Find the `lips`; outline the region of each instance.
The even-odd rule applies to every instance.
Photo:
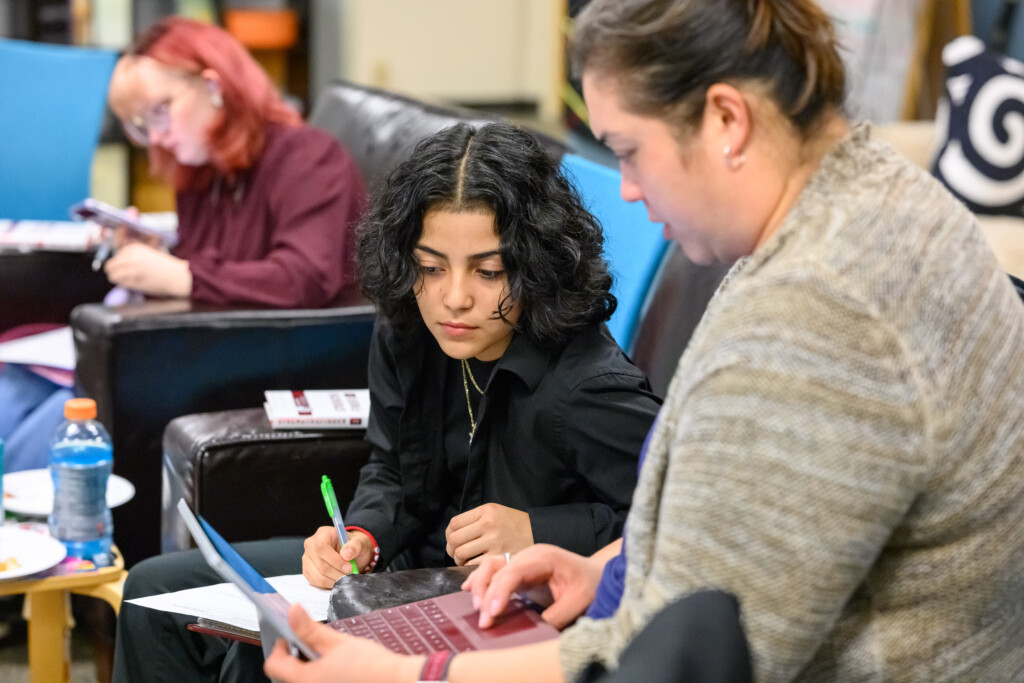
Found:
[[[476,329],[475,327],[467,324],[456,322],[445,322],[440,324],[446,334],[452,337],[463,337],[469,334]]]

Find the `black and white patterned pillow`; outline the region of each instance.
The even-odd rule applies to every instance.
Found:
[[[940,102],[936,117],[936,129],[946,137],[941,141],[932,172],[975,213],[1024,216],[1024,63],[988,51],[982,41],[972,36],[963,36],[945,45],[942,56],[946,69],[945,98]]]

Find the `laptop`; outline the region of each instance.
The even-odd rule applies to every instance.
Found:
[[[393,651],[404,654],[423,654],[440,650],[464,651],[506,648],[557,638],[559,632],[541,619],[538,607],[525,596],[514,595],[504,612],[490,629],[478,629],[479,612],[473,608],[471,592],[458,592],[331,622],[329,626],[343,632],[377,641]],[[314,660],[318,656],[298,639],[288,624],[287,613],[290,604],[201,517],[195,514],[182,498],[178,504],[178,510],[204,557],[213,569],[226,580],[236,585],[256,606],[259,617],[261,644],[267,656],[277,638],[283,638],[293,647],[293,652]]]
[[[472,594],[463,590],[449,594],[331,622],[328,626],[351,635],[372,639],[399,654],[425,654],[435,651],[450,650],[456,652],[514,647],[559,637],[558,631],[541,619],[537,607],[525,597],[513,596],[504,612],[489,629],[478,629],[479,612],[472,606]]]

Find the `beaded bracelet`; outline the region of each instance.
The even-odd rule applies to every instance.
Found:
[[[364,573],[369,573],[374,570],[378,562],[380,555],[380,549],[373,535],[362,527],[354,526],[346,526],[346,531],[357,531],[362,533],[368,537],[373,546],[373,558],[369,565],[364,569]]]
[[[420,673],[419,679],[417,683],[428,682],[442,682],[447,681],[447,677],[450,664],[456,654],[454,651],[444,650],[446,651],[436,651],[429,654]]]

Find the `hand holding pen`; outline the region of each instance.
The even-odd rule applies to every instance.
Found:
[[[321,489],[328,512],[331,516],[338,535],[339,543],[339,552],[348,542],[348,537],[337,501],[333,486],[328,476],[323,474],[321,482]],[[353,575],[359,573],[357,565],[354,559],[350,561]]]
[[[103,238],[97,247],[91,267],[93,271],[99,271],[103,266],[105,262],[112,254],[114,238],[114,231],[108,228],[103,228]]]

